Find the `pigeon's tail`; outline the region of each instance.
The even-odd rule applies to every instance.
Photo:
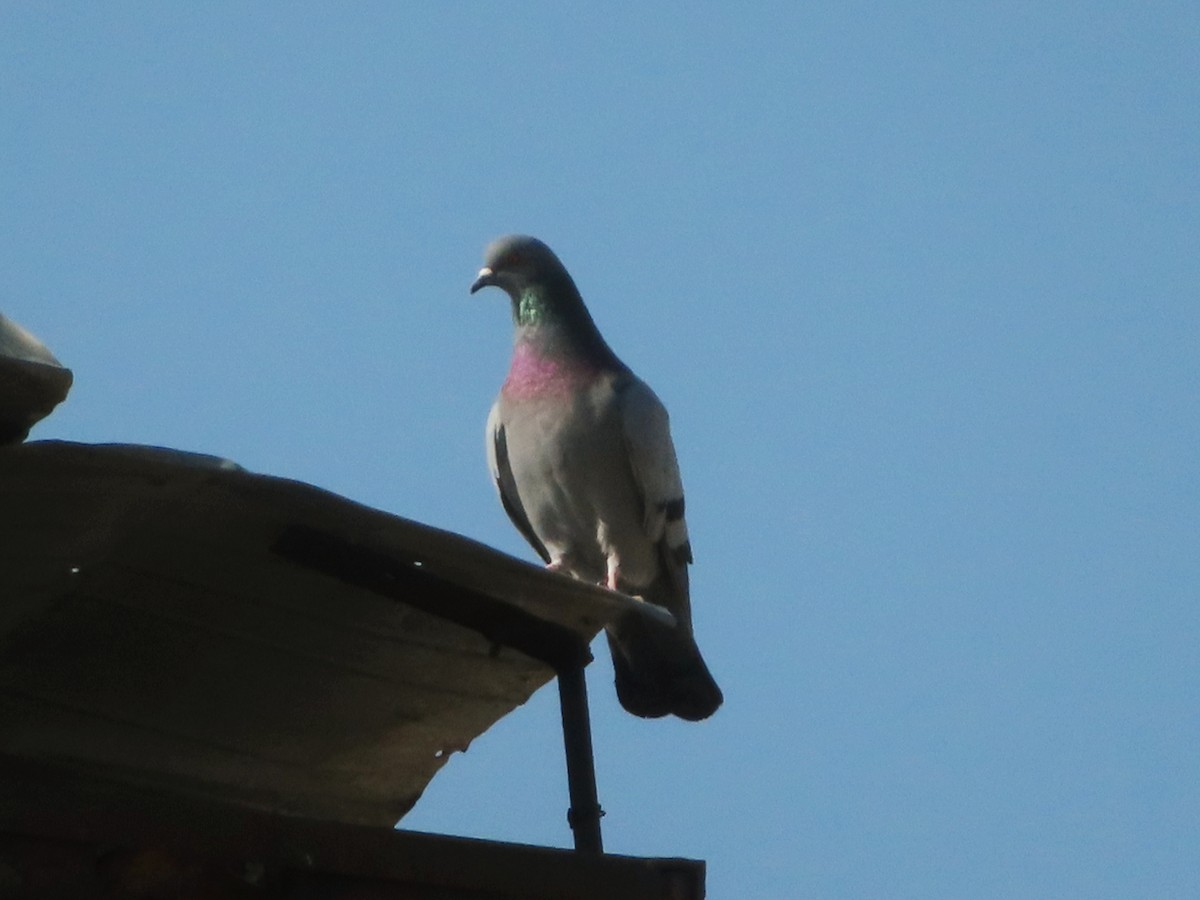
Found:
[[[671,714],[690,721],[699,721],[712,715],[723,702],[723,694],[710,673],[690,631],[684,626],[672,627],[639,615],[631,615],[610,628],[607,634],[612,654],[618,699],[627,711],[640,717],[655,718]]]

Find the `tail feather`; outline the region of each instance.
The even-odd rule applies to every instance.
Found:
[[[670,627],[641,615],[631,615],[610,628],[607,634],[613,660],[617,695],[623,707],[629,712],[640,717],[655,718],[671,714],[690,721],[699,721],[713,714],[723,701],[723,694],[713,678],[689,629],[683,626]]]

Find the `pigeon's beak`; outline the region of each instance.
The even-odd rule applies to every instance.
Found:
[[[473,294],[482,288],[487,286],[496,284],[494,271],[489,267],[484,267],[479,272],[477,277],[470,287],[470,293]]]

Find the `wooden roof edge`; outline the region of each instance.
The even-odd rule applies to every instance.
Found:
[[[335,545],[362,561],[367,557],[390,557],[559,625],[570,623],[562,603],[586,607],[596,618],[592,632],[625,616],[639,616],[662,628],[674,628],[675,620],[667,609],[562,575],[517,558],[461,534],[405,518],[296,479],[252,472],[219,456],[148,445],[111,443],[93,444],[48,439],[1,448],[0,452],[12,459],[38,460],[65,465],[98,465],[116,467],[129,474],[168,470],[200,479],[206,489],[215,486],[254,495],[267,502],[290,506],[316,516],[326,528],[308,527],[291,532],[292,544],[301,533],[310,544],[319,543],[322,532],[327,552]]]
[[[581,853],[569,850],[329,822],[281,815],[220,803],[203,797],[178,795],[124,784],[107,784],[44,764],[0,755],[0,832],[40,840],[63,840],[93,846],[95,857],[148,849],[176,855],[183,866],[202,858],[226,868],[233,862],[269,881],[300,874],[387,881],[436,887],[449,891],[484,891],[488,897],[539,900],[568,897],[584,900],[618,897],[632,900],[703,898],[705,863],[683,858],[651,858]]]

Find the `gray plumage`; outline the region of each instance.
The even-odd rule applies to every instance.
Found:
[[[510,295],[516,330],[511,368],[487,422],[488,461],[504,510],[549,568],[664,606],[676,617],[678,628],[666,629],[632,616],[608,630],[619,698],[626,710],[646,718],[673,714],[692,721],[708,717],[723,700],[693,638],[687,566],[692,560],[684,512],[683,490],[665,408],[653,392],[618,359],[598,331],[572,279],[553,252],[535,238],[518,235],[498,239],[487,249],[485,263],[470,291],[494,284]]]

